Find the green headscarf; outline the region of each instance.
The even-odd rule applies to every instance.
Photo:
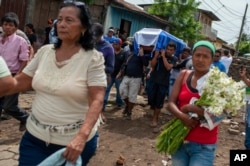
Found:
[[[202,40],[203,41],[199,41],[194,44],[193,48],[193,52],[194,52],[196,48],[200,46],[204,46],[210,49],[212,53],[212,56],[216,55],[215,54],[215,48],[213,44],[211,42]]]

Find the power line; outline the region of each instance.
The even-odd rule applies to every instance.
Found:
[[[216,10],[216,14],[219,10],[219,9],[224,8],[226,10],[231,14],[232,14],[233,17],[237,17],[238,19],[238,17],[242,18],[244,16],[242,15],[238,15],[234,13],[233,13],[229,10],[227,8],[224,4],[220,3],[221,7],[220,8],[212,1],[211,1],[218,9]],[[229,14],[226,13],[222,10],[219,11],[222,12],[227,15]]]
[[[224,19],[226,21],[237,27],[239,26],[237,25],[235,25],[232,21],[228,21],[224,16],[222,16]],[[207,3],[203,0],[202,0],[204,3],[205,4],[214,11],[216,10]]]
[[[210,1],[217,7],[217,11],[216,9],[215,14],[222,8],[225,7],[223,5],[220,7],[219,7],[212,2],[214,1]]]
[[[230,10],[230,8],[222,3],[221,0],[217,1],[218,2],[212,1],[208,1],[211,3],[209,3],[204,0],[200,0],[202,6],[209,10],[210,9],[214,14],[216,13],[222,21],[221,22],[217,22],[213,21],[212,24],[218,31],[217,35],[219,36],[223,36],[224,39],[228,39],[226,41],[238,40],[238,37],[236,36],[239,32],[238,31],[242,28],[243,28],[245,32],[245,29],[249,29],[249,26],[245,24],[240,26],[239,20],[240,21],[242,21],[242,18],[246,21],[248,17],[246,17],[245,13],[243,18],[243,14],[239,12],[234,10]]]
[[[236,28],[236,26],[232,27],[234,26],[231,26],[231,22],[229,21],[223,21],[219,22],[213,22],[213,24],[218,24],[225,27],[233,29],[238,29],[241,27],[237,26]],[[240,25],[240,21],[242,20],[237,21],[239,22]]]
[[[224,29],[220,27],[216,27],[216,31],[217,30],[225,32],[226,31],[227,32],[231,32],[229,33],[235,32],[235,30],[229,29],[224,28]],[[217,24],[216,26],[218,26]]]
[[[234,16],[237,15],[238,17],[243,17],[243,14],[238,12],[238,11],[235,11],[235,10],[231,9],[230,10],[228,9],[229,7],[226,6],[219,0],[218,1],[220,4],[223,5],[225,9],[227,10],[229,13],[233,14]],[[232,10],[236,13],[233,13]],[[239,16],[238,14],[240,14]],[[237,14],[236,14],[237,13]]]
[[[226,27],[227,30],[231,30],[234,31],[240,28],[236,27],[231,27],[226,24],[214,23],[213,22],[214,25],[219,26],[225,29]]]
[[[238,39],[237,37],[232,37],[234,38],[227,39],[227,41],[235,40],[237,40],[233,42],[235,43]]]

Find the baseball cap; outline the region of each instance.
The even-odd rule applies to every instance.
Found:
[[[115,38],[113,42],[113,44],[120,44],[121,45],[122,44],[122,40],[119,38]]]
[[[114,32],[114,29],[113,28],[109,28],[108,32],[109,31],[110,32]]]

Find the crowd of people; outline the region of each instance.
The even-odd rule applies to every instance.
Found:
[[[114,84],[116,89],[116,106],[123,109],[122,114],[129,120],[133,115],[133,109],[137,102],[137,96],[141,88],[145,84],[144,93],[148,99],[148,104],[152,110],[153,117],[149,125],[156,128],[160,121],[159,116],[166,100],[168,101],[168,110],[188,127],[192,128],[184,143],[172,157],[173,165],[212,165],[216,148],[218,128],[210,130],[200,127],[197,120],[189,118],[185,110],[192,110],[202,116],[204,110],[200,107],[189,104],[189,99],[193,97],[200,98],[196,88],[197,80],[206,74],[211,67],[218,67],[221,72],[228,73],[232,58],[228,50],[216,49],[209,41],[200,41],[194,44],[193,48],[186,47],[182,50],[180,55],[175,55],[177,47],[175,42],[170,41],[164,49],[154,51],[150,55],[141,45],[138,54],[134,52],[133,43],[126,40],[127,33],[123,32],[121,36],[114,36],[114,28],[110,27],[105,35],[103,25],[99,23],[92,23],[88,10],[84,3],[78,2],[71,2],[62,4],[56,20],[48,19],[48,26],[45,30],[45,39],[42,47],[37,49],[37,39],[34,26],[30,23],[26,24],[26,34],[18,29],[19,22],[17,14],[11,12],[4,15],[1,20],[2,28],[2,33],[0,37],[0,86],[5,88],[0,88],[0,113],[9,115],[20,121],[20,131],[25,131],[20,144],[19,166],[37,165],[59,150],[66,147],[63,156],[67,161],[74,163],[81,157],[81,164],[85,166],[96,151],[98,139],[98,127],[101,123],[106,121],[105,110],[109,100],[110,91]],[[18,94],[31,89],[35,91],[36,95],[29,113],[18,107]],[[246,69],[241,69],[240,74],[243,80],[250,87],[249,81],[246,77]],[[246,148],[250,149],[249,137],[246,141]],[[246,131],[248,137],[250,130],[248,125]]]

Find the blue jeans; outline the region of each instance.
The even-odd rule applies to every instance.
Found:
[[[247,104],[246,107],[246,115],[245,124],[246,122],[245,131],[246,135],[245,136],[245,140],[244,145],[245,143],[245,148],[248,150],[250,150],[250,104]]]
[[[191,142],[187,143],[182,144],[175,154],[172,155],[172,160],[173,166],[213,166],[214,156],[215,158],[215,152],[217,145],[215,144],[202,144]]]
[[[118,106],[122,106],[123,105],[123,101],[120,95],[120,93],[119,88],[121,83],[121,79],[117,79],[113,77],[112,76],[109,84],[108,86],[107,86],[104,98],[104,102],[103,109],[104,111],[107,104],[110,92],[111,89],[114,83],[115,83],[116,93],[116,103]]]
[[[6,114],[10,115],[21,122],[26,122],[27,119],[29,115],[26,111],[18,107],[18,101],[19,93],[15,93],[17,94],[14,94],[6,96],[0,98],[0,115],[3,108]]]
[[[58,145],[54,144],[50,144],[46,145],[46,142],[43,141],[31,135],[27,130],[24,134],[20,143],[19,152],[20,150],[19,161],[19,166],[34,166],[39,164],[40,163],[49,156],[58,150],[65,147],[65,146]],[[98,132],[91,140],[86,143],[84,150],[81,155],[82,161],[82,166],[86,166],[88,163],[90,159],[95,153],[97,146],[98,136]]]
[[[170,78],[169,81],[169,89],[167,95],[169,97],[172,91],[172,88],[174,84],[176,79],[174,78]]]

